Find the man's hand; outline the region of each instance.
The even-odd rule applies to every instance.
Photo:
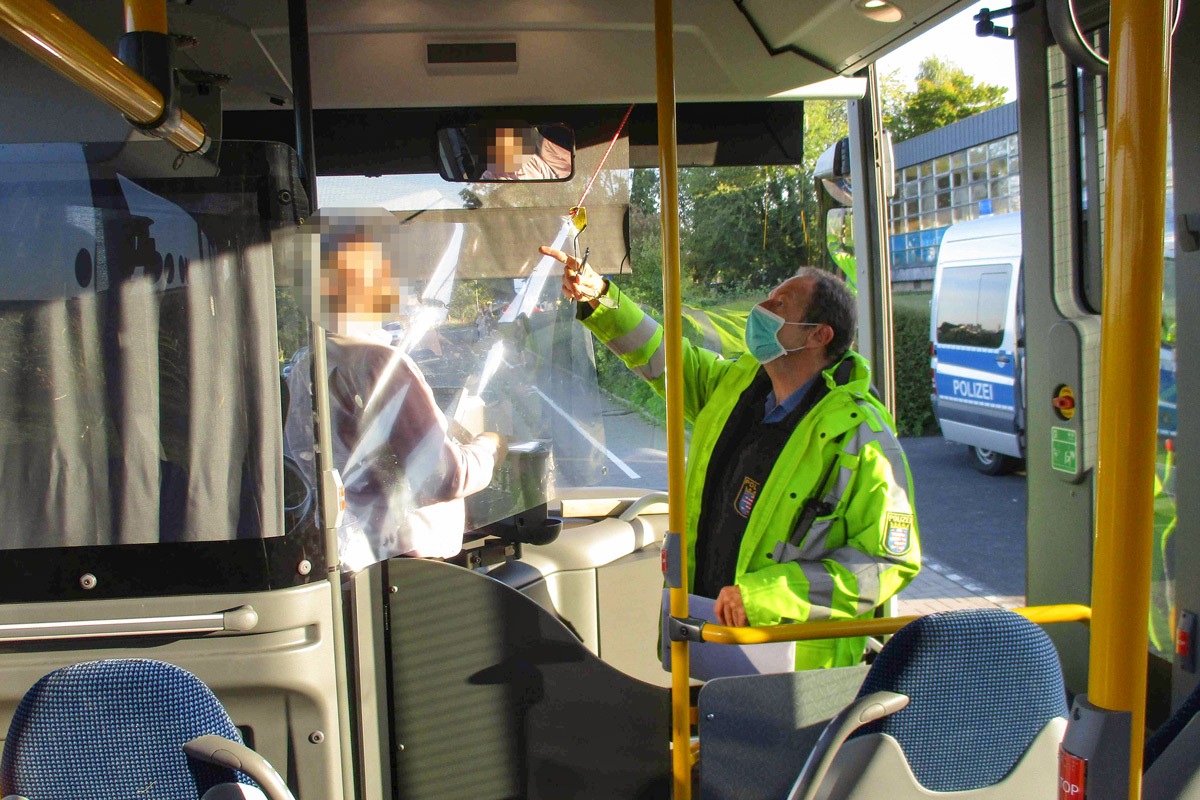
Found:
[[[507,439],[504,435],[494,432],[485,432],[476,437],[476,441],[482,441],[490,443],[494,450],[494,459],[497,466],[505,460],[508,450],[508,443]]]
[[[541,246],[538,251],[543,255],[549,256],[557,260],[565,266],[562,284],[564,294],[569,298],[576,301],[587,301],[594,309],[597,305],[597,300],[607,289],[607,282],[588,265],[583,265],[573,256],[547,246]]]
[[[719,624],[736,627],[745,627],[749,625],[739,587],[735,586],[728,586],[721,589],[714,603],[714,608]]]

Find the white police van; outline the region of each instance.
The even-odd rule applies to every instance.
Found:
[[[983,217],[951,226],[943,237],[938,257],[931,310],[931,360],[934,410],[945,439],[967,445],[979,470],[995,476],[1013,470],[1024,457],[1024,415],[1022,370],[1024,361],[1023,321],[1021,317],[1021,252],[1020,213]]]

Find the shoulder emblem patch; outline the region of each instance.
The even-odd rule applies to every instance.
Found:
[[[889,554],[900,556],[907,554],[911,548],[912,538],[913,515],[904,513],[888,513],[886,520],[886,525],[884,547]]]
[[[760,488],[760,484],[748,477],[744,479],[735,504],[735,511],[744,518],[748,518],[756,501]]]

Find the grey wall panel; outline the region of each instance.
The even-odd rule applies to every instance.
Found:
[[[659,660],[658,637],[662,591],[661,546],[655,544],[597,570],[597,586],[599,602],[600,654],[605,662],[640,680],[666,687],[670,685],[670,674],[663,670]]]
[[[667,798],[670,792],[669,697],[665,690],[634,680],[599,660],[545,609],[526,596],[486,576],[443,563],[413,559],[393,559],[388,565],[390,601],[395,780],[396,795],[411,800],[478,798]]]
[[[813,746],[829,720],[852,702],[867,673],[867,666],[757,676],[716,679],[708,682],[699,695],[701,754],[701,793],[705,800],[774,800],[787,796]]]
[[[216,613],[250,604],[258,615],[258,622],[249,632],[191,637],[149,636],[0,644],[0,732],[7,732],[17,703],[28,689],[45,674],[65,665],[103,658],[153,658],[188,669],[208,685],[227,708],[236,725],[251,728],[255,749],[283,774],[299,800],[322,800],[341,797],[341,782],[329,583],[321,582],[298,588],[260,594],[16,605],[0,606],[0,624],[24,624],[85,619],[114,619]]]
[[[1054,87],[1047,63],[1063,57],[1050,41],[1040,0],[1037,8],[1023,15],[1016,28],[1020,117],[1022,228],[1025,282],[1027,411],[1027,604],[1072,603],[1090,604],[1092,533],[1093,529],[1092,476],[1089,470],[1079,483],[1069,483],[1050,467],[1050,429],[1058,420],[1049,401],[1062,378],[1060,366],[1079,373],[1084,362],[1084,352],[1057,352],[1051,344],[1062,339],[1049,336],[1051,329],[1068,318],[1068,310],[1060,306],[1059,280],[1070,280],[1076,265],[1058,260],[1061,252],[1071,247],[1055,247],[1059,236],[1068,244],[1072,235],[1070,210],[1062,205],[1072,199],[1057,191],[1052,178],[1069,160],[1060,131],[1052,130],[1051,92],[1063,93],[1061,82]],[[1067,687],[1075,693],[1086,690],[1088,635],[1083,625],[1059,625],[1046,628],[1061,654]],[[1099,385],[1086,385],[1076,389],[1077,403],[1093,402]]]

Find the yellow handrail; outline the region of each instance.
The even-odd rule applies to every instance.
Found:
[[[1110,43],[1108,137],[1098,461],[1096,484],[1096,535],[1093,560],[1092,603],[1094,610],[1090,649],[1088,701],[1101,709],[1131,713],[1130,799],[1141,796],[1153,519],[1153,495],[1161,310],[1169,53],[1169,18],[1166,1],[1112,0],[1110,7]]]
[[[701,631],[703,642],[740,645],[893,634],[908,624],[925,615],[908,616],[802,623],[756,627],[733,627],[710,624],[704,625]],[[1079,603],[1018,608],[1011,610],[1037,624],[1046,624],[1070,622],[1090,622],[1092,615],[1090,608]]]
[[[148,125],[161,118],[164,108],[163,97],[156,89],[112,54],[103,44],[45,0],[0,0],[0,35],[30,55],[105,102],[137,124]],[[182,152],[204,151],[210,143],[203,126],[187,112],[181,112],[180,119],[161,135]],[[140,10],[135,16],[139,22],[153,23]]]
[[[655,23],[658,137],[662,232],[664,300],[664,330],[663,345],[665,349],[669,515],[669,531],[678,545],[675,549],[679,560],[675,573],[680,579],[681,586],[670,590],[670,614],[677,617],[687,617],[688,567],[687,563],[684,452],[684,416],[678,189],[673,48],[673,17],[672,0],[655,0]],[[688,642],[674,641],[670,644],[672,661],[672,751],[674,800],[687,800],[691,797],[690,694]]]
[[[141,31],[165,34],[168,32],[166,6],[166,0],[124,0],[126,27],[127,32]]]

